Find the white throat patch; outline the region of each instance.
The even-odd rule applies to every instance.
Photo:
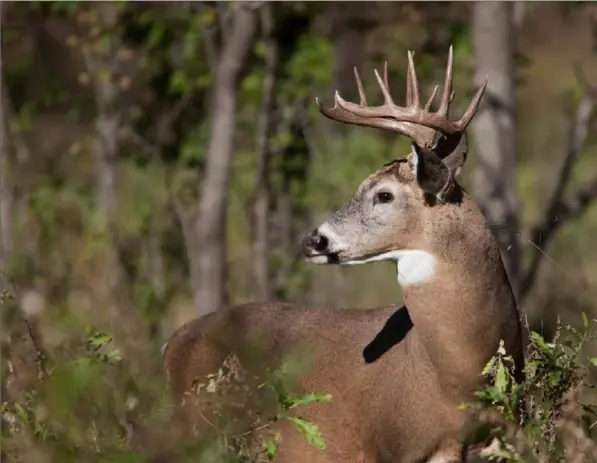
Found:
[[[395,260],[397,263],[397,281],[403,287],[421,285],[429,282],[434,279],[435,273],[436,260],[433,255],[425,251],[419,250],[402,250],[398,251],[392,251],[365,259],[355,260],[344,262],[350,265],[362,264],[379,261]]]

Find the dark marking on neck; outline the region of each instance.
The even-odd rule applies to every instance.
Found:
[[[372,363],[376,361],[394,346],[402,341],[414,326],[406,306],[402,306],[390,316],[385,325],[372,341],[363,349],[363,357],[366,363]]]
[[[447,204],[461,204],[463,200],[465,191],[464,193],[463,189],[458,184],[454,184],[449,191],[445,196],[441,202],[433,195],[425,192],[424,194],[425,206],[432,207]]]

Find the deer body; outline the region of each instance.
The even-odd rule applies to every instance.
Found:
[[[467,155],[462,135],[480,100],[480,90],[461,121],[442,125],[442,115],[451,93],[451,50],[446,82],[439,113],[418,109],[418,90],[410,53],[407,101],[412,111],[402,114],[393,106],[385,83],[377,76],[387,103],[381,107],[368,108],[357,74],[361,104],[347,103],[337,95],[334,109],[319,108],[326,116],[346,122],[380,127],[408,134],[415,142],[408,158],[389,163],[367,178],[349,201],[303,240],[303,252],[309,261],[322,264],[357,264],[383,260],[395,261],[407,309],[394,306],[363,310],[338,310],[302,307],[283,303],[254,303],[230,308],[187,323],[172,335],[164,352],[164,366],[176,395],[180,397],[192,384],[193,379],[217,371],[225,356],[233,351],[241,357],[248,346],[257,346],[262,362],[273,365],[296,348],[306,348],[313,361],[312,368],[300,377],[300,388],[306,392],[331,393],[332,402],[302,407],[298,413],[318,425],[328,445],[324,451],[311,447],[298,432],[281,422],[282,441],[276,462],[462,462],[466,452],[465,431],[473,419],[470,411],[458,409],[462,402],[471,401],[484,380],[480,373],[503,339],[506,351],[513,356],[519,375],[523,365],[522,336],[518,312],[496,242],[479,208],[454,180]],[[387,118],[388,107],[395,116],[397,121]]]

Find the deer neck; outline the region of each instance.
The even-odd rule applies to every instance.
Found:
[[[507,349],[517,358],[522,346],[519,319],[513,294],[500,255],[498,246],[481,213],[471,199],[465,198],[461,204],[444,206],[456,209],[452,211],[441,210],[441,217],[429,217],[423,222],[427,224],[421,234],[420,250],[402,251],[402,256],[397,256],[398,280],[403,290],[404,298],[420,341],[443,386],[459,396],[473,392],[482,381],[480,373],[487,362],[496,352],[502,338]]]

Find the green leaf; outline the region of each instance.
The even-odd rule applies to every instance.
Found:
[[[24,423],[29,423],[29,419],[27,411],[21,404],[17,403],[15,403],[15,413],[20,420]]]
[[[507,391],[507,373],[505,368],[502,362],[499,362],[497,368],[496,376],[495,381],[495,386],[498,391],[504,395]]]
[[[546,352],[550,352],[550,348],[549,347],[542,336],[538,333],[536,332],[532,332],[531,335],[532,340],[534,343],[541,351]]]
[[[489,374],[492,371],[497,360],[495,356],[494,355],[487,363],[482,372],[482,375],[485,376]]]
[[[87,339],[87,345],[89,349],[96,350],[100,349],[108,344],[112,341],[112,337],[109,335],[93,328],[88,328]]]
[[[296,407],[308,405],[314,403],[329,402],[331,399],[331,394],[318,394],[313,393],[298,397],[292,397],[291,402],[289,406],[290,409]]]
[[[77,11],[79,6],[77,1],[61,1],[59,2],[52,2],[50,7],[53,12],[59,15],[61,14],[68,15],[74,15]]]
[[[589,363],[590,362],[592,366],[597,366],[597,357],[593,357],[589,359]]]
[[[217,20],[216,13],[212,10],[204,10],[200,15],[200,20],[207,26],[211,26],[215,24]]]
[[[156,24],[151,28],[148,39],[148,42],[151,47],[155,47],[159,46],[162,42],[165,36],[166,31],[165,27],[161,24]]]
[[[583,325],[586,331],[589,325],[589,321],[587,316],[583,311],[582,313]]]
[[[319,449],[325,449],[325,440],[322,434],[317,425],[305,419],[298,417],[287,417],[293,424],[296,428],[303,436],[309,444]]]
[[[185,93],[191,89],[190,81],[187,75],[184,71],[178,70],[173,73],[169,84],[169,88],[170,92],[177,93]]]
[[[273,439],[267,440],[264,444],[264,450],[266,455],[267,461],[271,461],[277,453],[279,447],[280,441],[280,434],[276,433]]]

